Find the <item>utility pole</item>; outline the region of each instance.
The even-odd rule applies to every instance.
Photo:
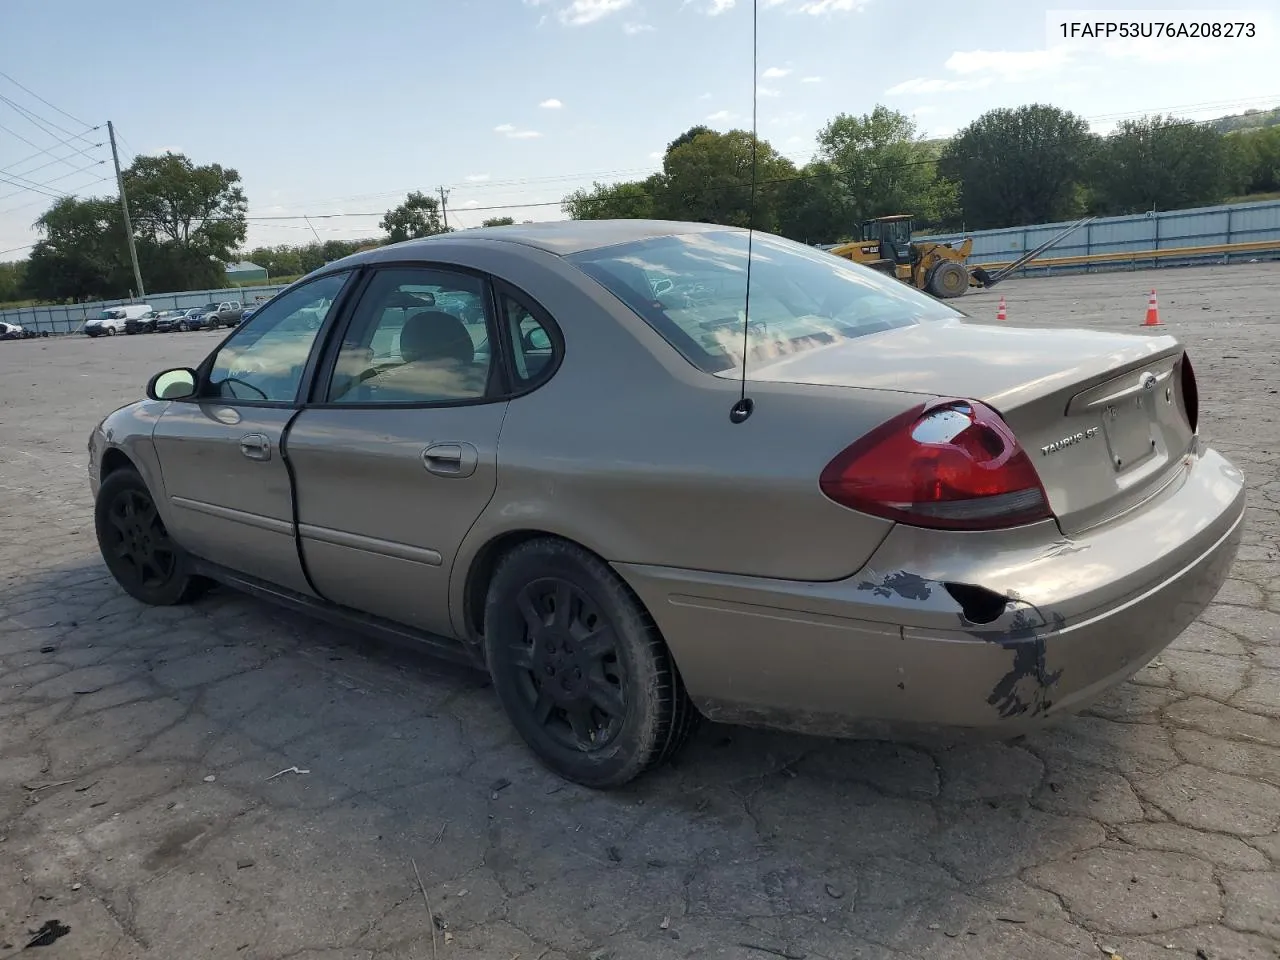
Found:
[[[447,214],[447,199],[448,193],[443,186],[438,187],[441,203],[441,213],[444,227],[446,231],[449,229]]]
[[[120,167],[113,124],[108,120],[108,131],[122,209],[126,236],[139,298],[145,298],[146,294],[140,270],[131,224],[124,183]]]

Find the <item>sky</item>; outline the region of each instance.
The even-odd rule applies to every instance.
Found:
[[[450,225],[473,227],[488,216],[559,220],[562,196],[596,181],[639,178],[658,169],[665,144],[696,123],[717,129],[750,128],[754,93],[759,134],[799,164],[812,157],[817,131],[837,113],[865,114],[881,103],[914,116],[922,136],[947,136],[990,109],[1041,101],[1074,111],[1104,133],[1120,120],[1158,111],[1196,120],[1280,104],[1280,72],[1274,71],[1280,10],[1272,0],[1156,4],[1019,0],[916,4],[895,0],[758,0],[758,64],[753,66],[751,0],[223,0],[215,4],[161,0],[1,0],[0,22],[0,260],[22,258],[38,236],[32,224],[62,194],[115,196],[106,121],[114,121],[123,166],[138,153],[182,152],[198,163],[218,162],[239,172],[249,201],[249,246],[379,236],[378,219],[410,191],[446,189]],[[1055,23],[1131,21],[1253,21],[1255,36],[1235,40],[1103,40],[1061,37]]]

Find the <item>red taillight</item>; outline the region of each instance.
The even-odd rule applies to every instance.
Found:
[[[1198,429],[1198,389],[1195,374],[1188,355],[1184,352],[1181,365],[1181,390],[1186,414],[1193,433]]]
[[[1047,497],[1033,465],[1004,421],[991,408],[971,400],[945,400],[919,406],[881,425],[838,455],[822,472],[819,484],[824,494],[836,502],[853,509],[916,526],[962,530],[1000,529],[1051,518]]]

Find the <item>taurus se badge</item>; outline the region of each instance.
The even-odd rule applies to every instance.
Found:
[[[1091,427],[1067,437],[1061,438],[1041,447],[1042,455],[1050,455],[1068,447],[1092,438],[1096,435],[1099,429],[1098,427]]]

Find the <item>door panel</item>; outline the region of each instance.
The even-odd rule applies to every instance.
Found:
[[[173,402],[161,417],[152,433],[169,501],[169,530],[183,547],[199,557],[313,596],[303,573],[296,543],[289,472],[281,447],[284,431],[296,411],[290,408],[231,406],[215,402]]]
[[[361,407],[315,407],[304,409],[288,432],[287,452],[295,473],[300,542],[309,574],[320,594],[334,602],[442,635],[453,635],[448,606],[448,585],[454,559],[464,536],[492,498],[496,487],[497,442],[507,403],[493,402],[467,406],[427,408]]]

